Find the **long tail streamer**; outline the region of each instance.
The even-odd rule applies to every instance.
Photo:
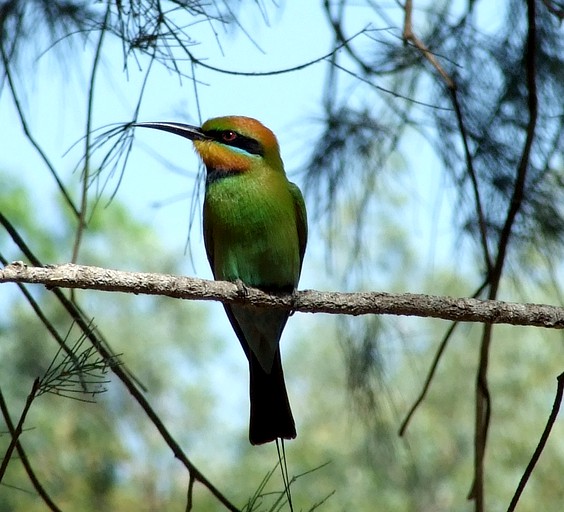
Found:
[[[290,480],[288,472],[287,461],[286,457],[284,439],[280,438],[280,439],[276,438],[276,445],[278,456],[280,469],[281,469],[283,483],[284,485],[284,491],[286,494],[289,506],[290,512],[294,512],[292,500],[291,495],[290,484]]]

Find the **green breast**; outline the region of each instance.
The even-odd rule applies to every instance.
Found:
[[[260,171],[247,171],[216,180],[207,185],[204,206],[204,234],[207,253],[216,279],[227,280],[239,279],[252,286],[295,287],[299,278],[300,268],[299,247],[295,206],[285,174]]]

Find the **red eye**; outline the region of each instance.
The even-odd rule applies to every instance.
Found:
[[[232,142],[237,138],[237,134],[233,131],[224,131],[222,134],[222,139],[226,142]]]

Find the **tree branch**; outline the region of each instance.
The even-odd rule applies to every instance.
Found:
[[[14,262],[0,270],[0,283],[10,282],[40,284],[50,288],[69,288],[165,296],[190,300],[217,301],[292,310],[298,312],[357,315],[376,314],[428,317],[456,321],[519,325],[559,329],[564,328],[564,308],[550,305],[513,303],[494,300],[482,300],[470,298],[458,298],[408,293],[398,294],[382,292],[324,292],[312,290],[297,291],[293,294],[274,294],[228,282],[214,281],[189,277],[150,273],[138,273],[107,269],[98,267],[67,264],[44,267],[30,267],[22,262]]]

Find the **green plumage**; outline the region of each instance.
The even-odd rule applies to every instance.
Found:
[[[247,171],[230,175],[207,184],[204,206],[204,231],[206,248],[217,279],[232,280],[239,279],[250,285],[296,286],[301,267],[300,252],[300,242],[297,227],[297,204],[292,189],[298,192],[295,186],[291,187],[284,174],[272,171],[259,162],[255,167]]]

